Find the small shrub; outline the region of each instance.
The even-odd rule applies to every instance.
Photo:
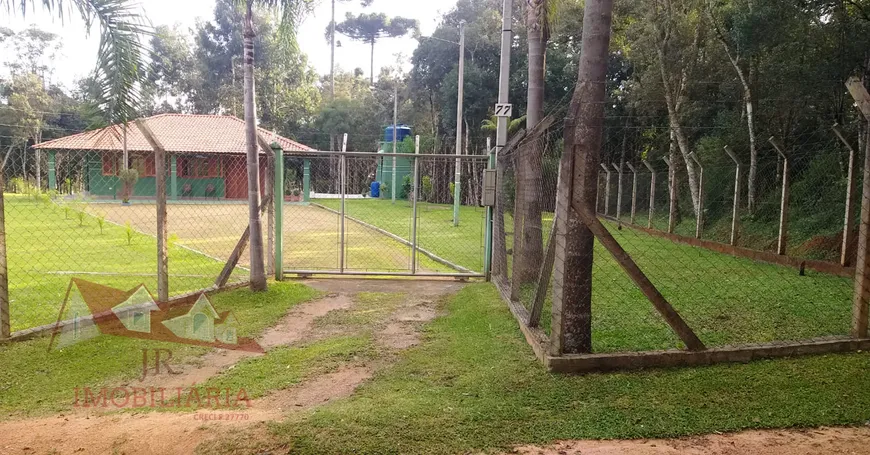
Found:
[[[17,193],[22,193],[25,191],[27,182],[21,177],[14,177],[9,180],[8,184],[8,188],[10,192]]]
[[[380,187],[380,193],[382,198],[388,198],[388,194],[390,190],[388,185],[384,182]]]
[[[81,211],[77,211],[76,215],[78,220],[79,220],[79,226],[83,226],[84,225],[84,221],[86,217],[86,212],[83,210],[79,210]]]
[[[128,245],[131,245],[135,231],[133,229],[130,222],[126,220],[125,225],[125,233]]]
[[[106,222],[106,214],[104,213],[98,213],[96,217],[97,222],[100,229],[101,236],[103,234],[105,222]]]
[[[449,196],[451,201],[453,201],[454,197],[455,188],[455,184],[454,182],[450,182],[449,185]]]
[[[404,175],[403,181],[401,190],[400,197],[410,199],[412,198],[412,179],[410,175]]]
[[[124,169],[119,172],[118,176],[122,185],[121,192],[121,198],[124,203],[129,203],[130,197],[132,197],[134,192],[134,187],[139,177],[137,169]]]
[[[422,176],[422,196],[425,202],[429,202],[433,194],[433,186],[431,177],[427,176]]]

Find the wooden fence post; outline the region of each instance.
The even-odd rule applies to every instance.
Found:
[[[868,301],[870,301],[870,255],[868,251],[870,247],[870,136],[865,141],[862,197],[861,214],[856,266],[855,289],[853,303],[852,336],[856,338],[868,338]],[[870,121],[870,96],[860,79],[853,77],[846,83],[850,93],[855,100],[859,108],[866,120]]]
[[[725,146],[724,150],[736,165],[734,187],[734,192],[732,216],[732,222],[730,243],[732,246],[736,246],[739,234],[739,206],[741,187],[741,173],[742,167],[737,157],[730,148],[729,146]]]
[[[834,124],[832,128],[835,134],[842,142],[846,146],[849,153],[847,169],[848,169],[847,180],[843,237],[840,264],[845,267],[851,265],[851,261],[849,249],[854,242],[854,233],[853,229],[854,223],[855,180],[855,162],[857,154],[850,141],[845,137],[840,129],[838,124]]]
[[[605,217],[609,215],[610,188],[611,184],[611,172],[608,167],[601,163],[600,166],[606,173],[605,184],[605,206],[604,211]]]
[[[787,255],[788,231],[789,204],[790,192],[789,161],[788,156],[783,145],[777,141],[775,137],[772,137],[768,140],[780,156],[783,164],[782,171],[782,179],[781,202],[779,232],[777,254],[782,255]]]
[[[274,171],[272,197],[274,204],[275,235],[274,248],[274,271],[276,281],[282,281],[284,277],[283,272],[283,220],[284,198],[284,167],[283,148],[275,141],[271,146],[274,158]]]
[[[0,339],[5,339],[11,337],[11,325],[8,277],[8,269],[5,215],[5,181],[2,168],[0,168]]]
[[[699,169],[698,184],[698,206],[696,218],[696,238],[701,240],[703,232],[704,216],[703,217],[704,211],[704,168],[697,156],[694,152],[690,153],[690,158],[697,164]]]
[[[633,175],[632,182],[632,199],[630,220],[630,224],[635,225],[636,213],[637,191],[637,182],[638,184],[637,175],[637,169],[630,163],[626,163],[627,167],[631,170]]]
[[[676,179],[675,170],[671,161],[666,157],[662,158],[669,168],[668,176],[669,186],[669,210],[668,233],[673,234],[675,230],[676,220],[677,199],[676,192],[677,189],[676,184]]]
[[[617,171],[617,176],[618,180],[617,185],[617,198],[616,219],[621,221],[621,212],[623,200],[623,173],[622,162],[618,165],[611,163],[612,167]]]
[[[653,227],[653,223],[655,208],[655,196],[656,178],[656,174],[655,170],[652,166],[647,160],[642,160],[643,163],[647,168],[650,172],[651,176],[650,185],[649,212],[648,224],[647,228],[652,229]]]
[[[147,125],[145,120],[137,119],[135,123],[142,134],[155,152],[155,167],[157,218],[157,285],[158,301],[167,302],[169,298],[168,252],[167,202],[166,181],[167,180],[166,155],[165,149]]]

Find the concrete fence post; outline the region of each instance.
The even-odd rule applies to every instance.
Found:
[[[790,193],[789,160],[788,155],[785,151],[785,147],[777,141],[775,137],[772,137],[768,140],[775,149],[782,159],[783,164],[782,171],[782,182],[779,231],[777,251],[779,255],[787,255],[788,231],[789,203]]]
[[[617,185],[617,201],[616,216],[617,220],[621,220],[622,209],[623,201],[623,173],[622,162],[618,165],[614,163],[611,163],[612,167],[617,171],[617,176],[618,180]]]
[[[739,225],[740,221],[739,216],[739,208],[741,188],[741,175],[742,167],[740,162],[736,155],[728,146],[724,146],[724,150],[736,165],[734,185],[734,192],[732,214],[732,221],[730,243],[732,246],[736,246],[739,235]]]
[[[606,174],[605,181],[605,204],[604,211],[605,217],[609,215],[610,190],[611,182],[611,172],[609,168],[602,163],[600,165],[603,170],[604,170]]]
[[[653,228],[653,224],[655,209],[655,198],[656,178],[656,174],[655,170],[652,166],[647,160],[642,160],[643,163],[647,168],[650,172],[651,176],[650,185],[649,210],[648,224],[647,228],[651,229]]]
[[[630,224],[635,224],[636,214],[637,192],[637,186],[638,182],[637,173],[637,169],[630,163],[626,163],[627,167],[631,170],[632,174],[632,190],[631,205]]]
[[[694,152],[691,152],[690,157],[697,165],[699,170],[698,179],[698,195],[696,221],[696,238],[701,239],[703,234],[704,216],[704,167]]]

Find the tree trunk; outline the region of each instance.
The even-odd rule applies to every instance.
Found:
[[[687,170],[688,179],[695,215],[697,215],[699,208],[699,191],[694,162],[689,158],[690,150],[689,143],[681,124],[680,115],[680,108],[684,102],[685,94],[684,82],[681,86],[679,94],[674,92],[665,65],[665,57],[663,49],[659,46],[657,50],[660,70],[664,88],[664,92],[668,113],[670,128],[673,134],[681,154]],[[683,71],[683,80],[687,79],[687,73],[685,69]]]
[[[534,282],[537,278],[537,270],[543,260],[543,241],[541,213],[543,187],[542,180],[542,162],[543,138],[531,141],[521,148],[516,165],[516,195],[514,215],[514,255],[512,285],[514,297],[519,295],[519,288],[522,284]],[[547,0],[530,0],[527,9],[528,55],[527,130],[529,131],[537,125],[543,116],[545,66],[547,6]]]
[[[331,41],[330,68],[330,93],[331,95],[330,100],[335,101],[335,80],[334,75],[335,63],[335,28],[336,24],[335,19],[335,0],[331,0],[331,13],[330,36]]]
[[[371,40],[371,50],[370,77],[370,85],[374,86],[374,56],[375,40]]]
[[[250,234],[250,290],[255,291],[264,291],[267,287],[264,266],[264,257],[263,240],[259,208],[260,191],[259,184],[259,158],[257,137],[254,83],[254,34],[252,12],[252,0],[247,0],[244,26],[244,94],[245,130],[247,161],[249,218]]]
[[[560,215],[556,221],[556,238],[557,246],[554,270],[551,354],[589,353],[592,349],[591,316],[592,308],[592,279],[594,235],[581,221],[573,207],[580,204],[593,209],[597,194],[597,171],[599,167],[604,125],[605,84],[607,71],[613,0],[586,0],[582,44],[577,83],[565,127],[565,147],[560,174],[566,178],[560,181],[557,211]]]

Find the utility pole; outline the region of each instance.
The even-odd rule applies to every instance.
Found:
[[[460,49],[459,53],[457,114],[456,133],[456,155],[454,187],[454,193],[453,224],[455,228],[459,225],[459,214],[461,194],[461,174],[462,132],[463,111],[464,97],[464,65],[465,43],[465,24],[463,20],[460,24],[460,39],[459,43]]]
[[[504,0],[503,9],[498,104],[496,108],[497,124],[496,147],[490,151],[489,162],[490,169],[498,169],[498,156],[507,143],[509,116],[498,116],[500,108],[508,104],[509,95],[511,48],[513,38],[512,31],[512,20],[513,0]],[[506,251],[504,225],[504,219],[496,213],[492,207],[487,207],[487,226],[493,246],[488,250],[488,261],[484,262],[490,264],[490,270],[484,270],[488,277],[492,274],[507,274],[506,258],[500,253],[499,257],[493,257],[493,251]],[[496,209],[503,213],[502,201],[496,196]],[[498,174],[497,179],[502,177]]]
[[[395,204],[397,190],[396,186],[397,182],[397,124],[398,98],[398,81],[396,81],[394,88],[394,95],[393,140],[392,174],[391,195],[392,203]]]

